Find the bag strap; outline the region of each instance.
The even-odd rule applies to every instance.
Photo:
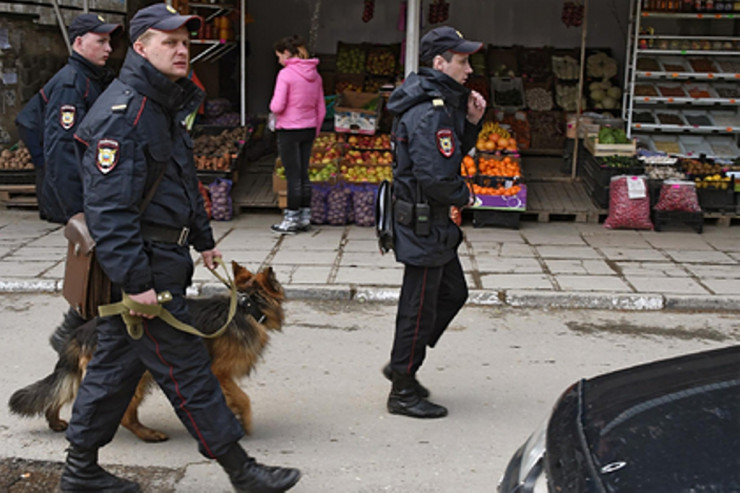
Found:
[[[98,314],[102,317],[120,315],[126,324],[127,330],[132,339],[139,340],[143,335],[143,323],[141,317],[129,314],[132,309],[136,312],[155,316],[160,318],[175,329],[200,337],[209,339],[219,337],[227,329],[234,317],[237,305],[237,296],[236,285],[230,276],[221,257],[214,258],[218,268],[222,267],[226,275],[222,277],[215,269],[210,271],[230,289],[230,299],[228,315],[224,324],[214,333],[206,334],[194,327],[179,320],[162,305],[172,300],[172,295],[168,290],[157,294],[157,305],[142,304],[132,300],[128,294],[124,293],[122,301],[98,307]]]

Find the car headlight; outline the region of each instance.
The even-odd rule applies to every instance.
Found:
[[[537,427],[535,431],[520,449],[516,452],[499,484],[498,493],[548,493],[547,479],[545,475],[543,460],[545,452],[548,418]]]

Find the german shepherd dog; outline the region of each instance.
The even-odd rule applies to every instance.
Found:
[[[238,297],[236,314],[223,334],[216,338],[203,338],[211,358],[211,370],[219,381],[228,406],[240,421],[247,434],[252,432],[251,404],[249,397],[238,385],[237,380],[248,375],[260,359],[270,339],[270,331],[280,331],[284,320],[282,304],[285,298],[284,291],[270,266],[255,275],[233,261],[232,266]],[[88,363],[91,359],[97,345],[96,318],[76,327],[70,325],[74,323],[68,315],[51,338],[64,341],[59,349],[59,357],[53,372],[44,378],[13,393],[8,403],[12,413],[27,417],[44,415],[50,428],[56,432],[67,429],[67,422],[59,418],[60,408],[74,400]],[[212,333],[222,326],[228,314],[229,297],[221,295],[199,298],[188,298],[188,305],[195,327],[205,333]],[[120,424],[145,442],[159,442],[169,439],[166,434],[142,425],[138,418],[138,407],[152,386],[153,379],[147,371],[143,376]]]

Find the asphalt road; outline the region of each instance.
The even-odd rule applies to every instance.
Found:
[[[252,399],[255,433],[241,442],[261,462],[301,467],[304,477],[292,491],[299,493],[340,492],[358,493],[397,492],[433,493],[492,492],[512,453],[545,417],[558,395],[575,380],[650,360],[739,343],[740,327],[736,314],[707,313],[568,311],[466,306],[435,350],[430,351],[418,378],[432,391],[432,400],[448,406],[451,415],[441,420],[424,421],[389,415],[384,408],[390,385],[379,373],[389,354],[395,306],[377,303],[307,302],[288,302],[285,331],[274,336],[263,362],[243,386]],[[6,400],[0,407],[0,488],[12,491],[46,491],[56,480],[66,444],[63,435],[47,429],[44,418],[22,419],[8,414],[7,399],[13,391],[47,375],[52,369],[57,357],[46,341],[67,306],[58,295],[1,295],[0,304],[1,362],[0,393]],[[101,463],[112,465],[112,470],[138,478],[148,492],[231,492],[227,478],[216,464],[201,457],[160,392],[152,393],[140,410],[141,422],[170,434],[169,442],[145,445],[122,427],[111,444],[101,451]]]

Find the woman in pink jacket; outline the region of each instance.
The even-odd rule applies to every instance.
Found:
[[[271,227],[272,231],[279,234],[292,234],[310,229],[311,184],[308,177],[309,160],[314,139],[320,130],[326,111],[321,78],[317,71],[318,59],[308,57],[304,40],[299,36],[295,35],[278,41],[274,46],[278,61],[284,68],[278,73],[273,96],[270,103],[270,111],[275,115],[279,154],[284,167],[287,184],[287,205],[282,222]]]

